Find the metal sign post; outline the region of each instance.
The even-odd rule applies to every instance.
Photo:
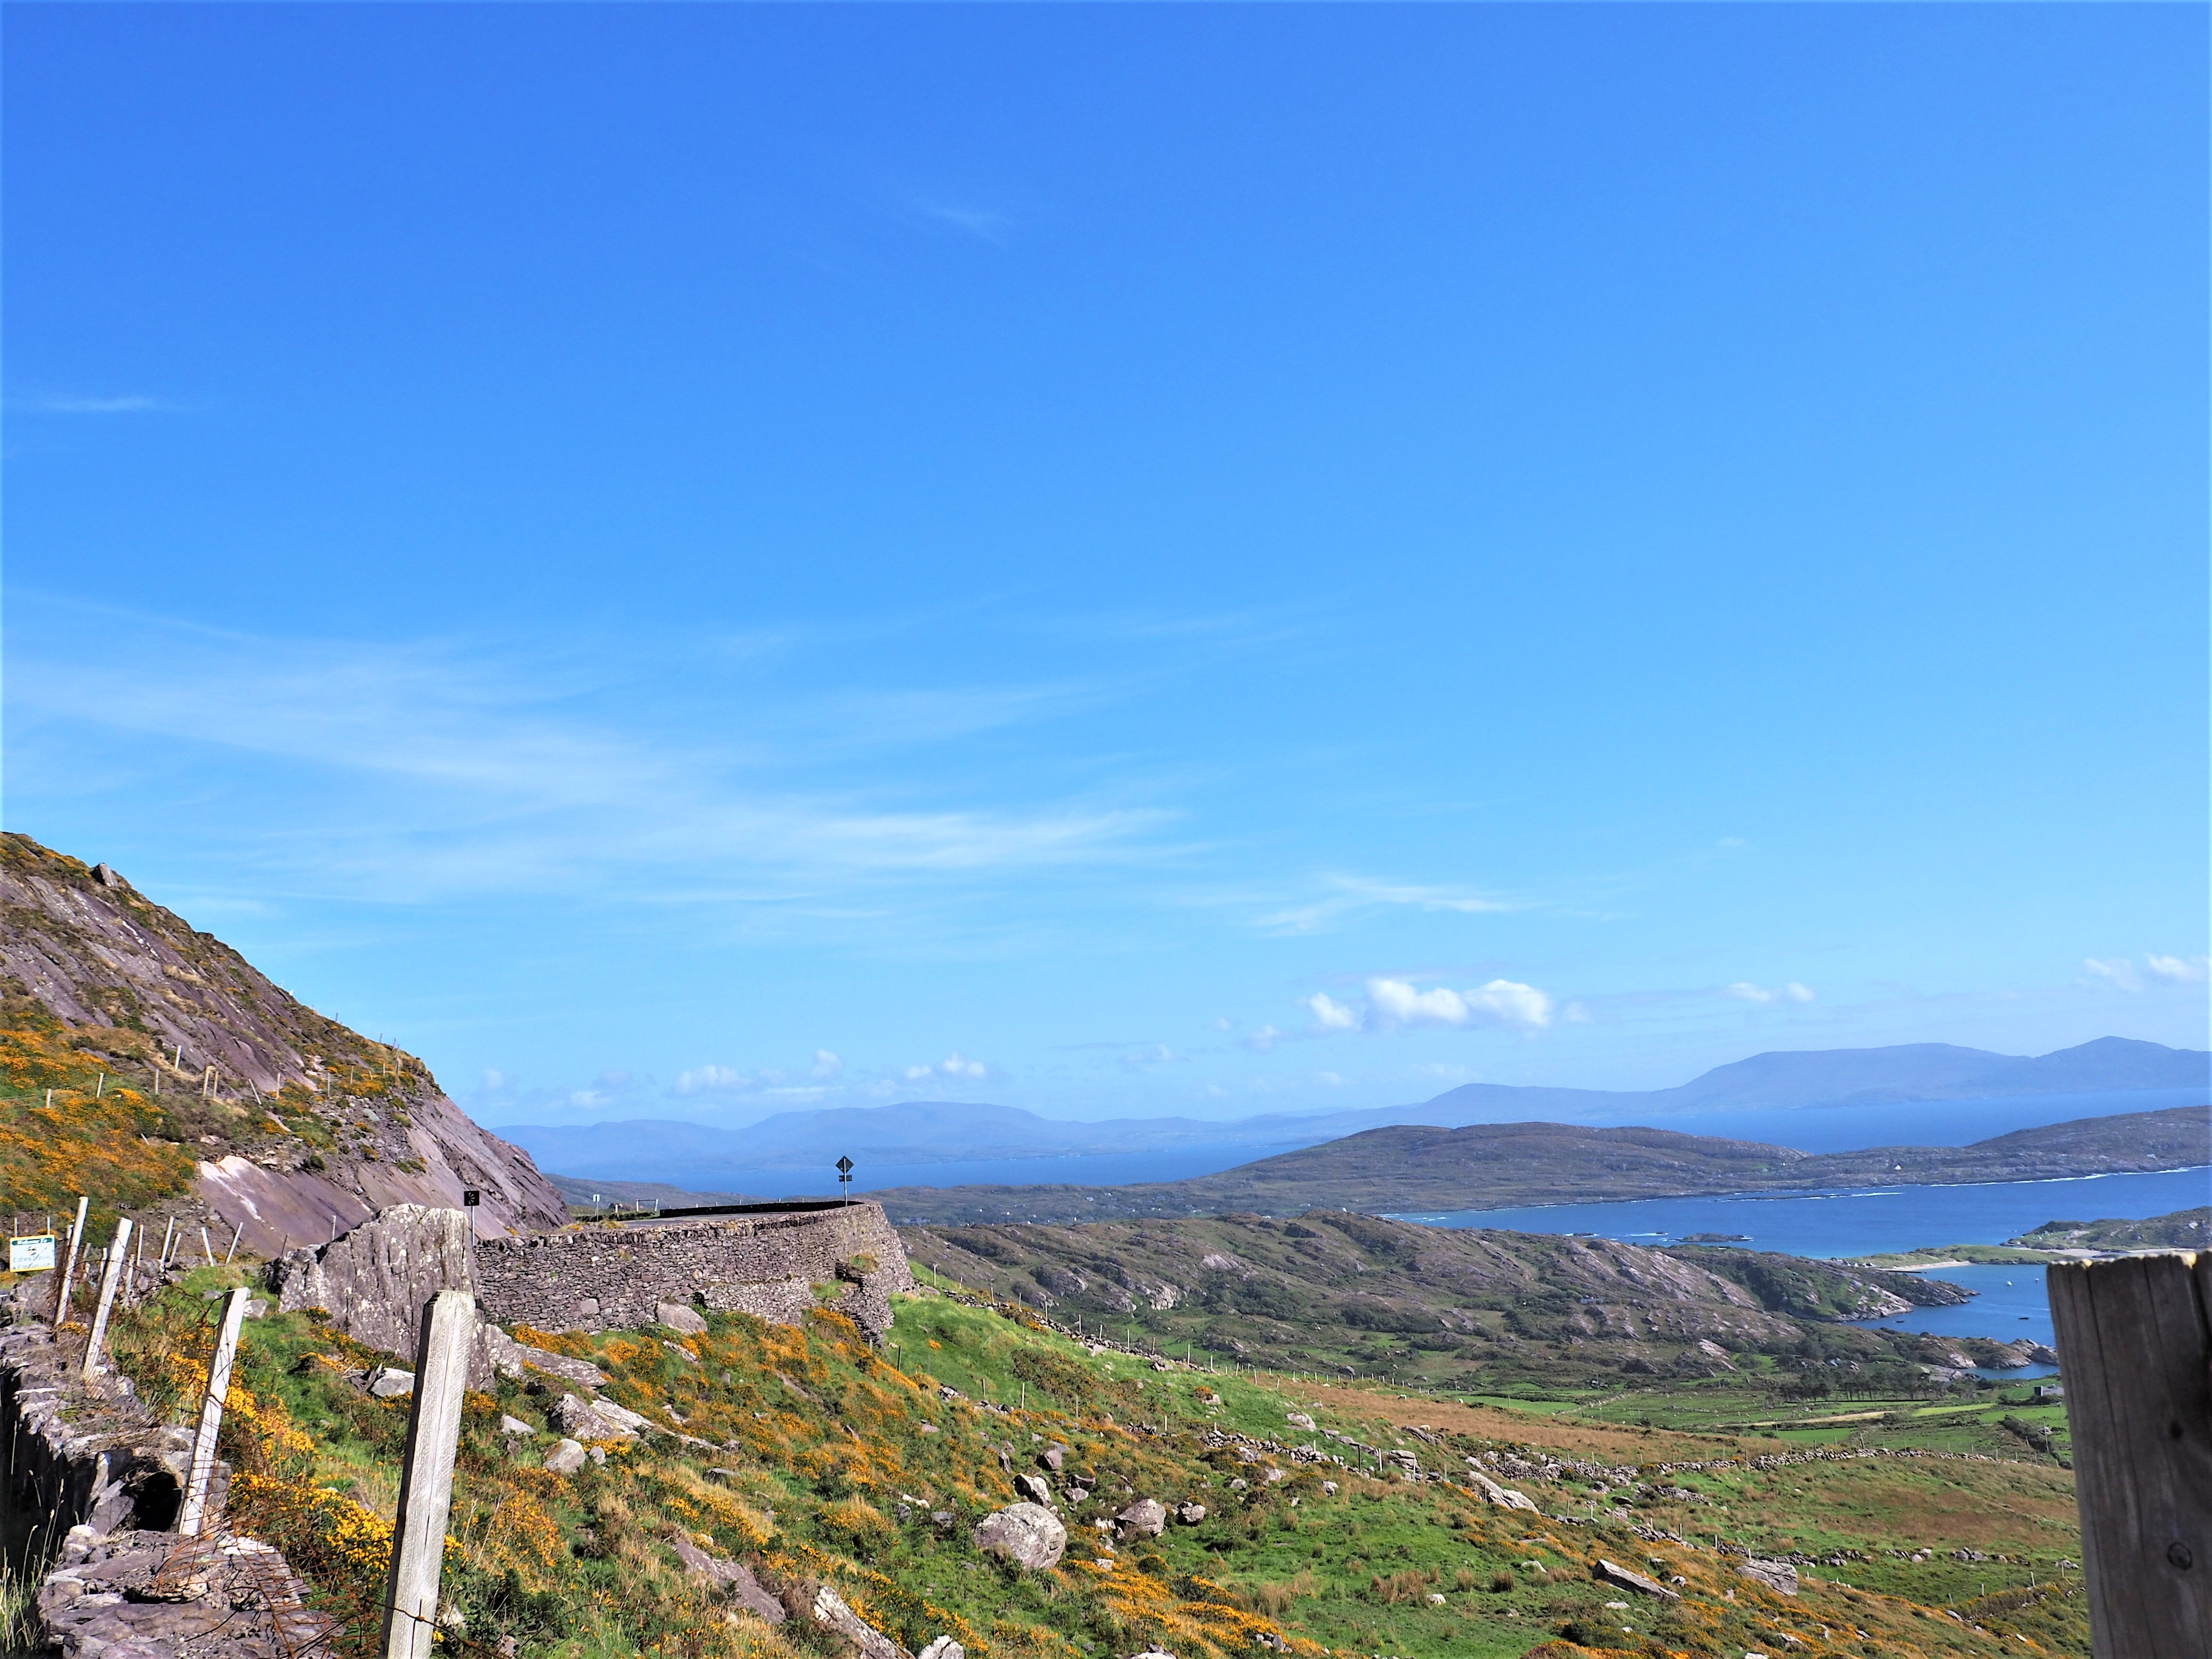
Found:
[[[841,1194],[843,1202],[849,1205],[849,1187],[854,1165],[849,1157],[842,1156],[836,1165],[841,1184]]]

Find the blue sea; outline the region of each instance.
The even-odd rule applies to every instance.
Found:
[[[2139,1219],[2212,1203],[2212,1169],[2047,1181],[1940,1187],[1881,1188],[1797,1194],[1681,1198],[1445,1212],[1407,1212],[1398,1218],[1433,1225],[1594,1236],[1651,1246],[1672,1244],[1696,1232],[1747,1236],[1746,1248],[1833,1260],[1951,1244],[2000,1244],[2049,1220]],[[1978,1292],[1972,1304],[1918,1310],[1881,1326],[1937,1334],[2053,1341],[2041,1268],[1962,1267],[1931,1273]]]

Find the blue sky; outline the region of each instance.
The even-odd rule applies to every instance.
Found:
[[[488,1121],[751,1115],[807,1102],[990,1098],[1061,1115],[1305,1110],[1416,1100],[1467,1079],[1655,1087],[1755,1050],[1935,1040],[2037,1053],[2109,1033],[2206,1044],[2206,13],[2190,7],[1423,8],[15,7],[6,15],[6,825],[124,872],[330,1013],[416,1050]]]

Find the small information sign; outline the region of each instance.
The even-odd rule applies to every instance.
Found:
[[[57,1266],[56,1239],[53,1234],[12,1237],[9,1241],[9,1271],[18,1273],[52,1270]]]

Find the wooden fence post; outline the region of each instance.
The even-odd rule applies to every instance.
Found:
[[[109,1251],[103,1274],[94,1316],[82,1363],[82,1375],[88,1379],[104,1370],[100,1361],[100,1353],[121,1274],[128,1260],[127,1249],[133,1228],[133,1222],[127,1217],[119,1219],[114,1241]]]
[[[186,1491],[178,1528],[181,1536],[197,1536],[202,1529],[216,1447],[241,1322],[252,1292],[241,1286],[230,1291],[226,1300],[220,1330],[210,1360]]]
[[[58,1330],[66,1318],[67,1306],[71,1289],[71,1280],[76,1264],[84,1231],[88,1200],[87,1197],[80,1195],[65,1261],[58,1283],[52,1324]]]
[[[2212,1252],[2145,1255],[2049,1267],[2047,1282],[2062,1368],[2083,1539],[2084,1571],[2095,1659],[2201,1659],[2212,1650]]]
[[[446,1532],[451,1506],[453,1475],[477,1316],[474,1297],[465,1291],[439,1291],[424,1305],[386,1594],[381,1650],[385,1659],[431,1659]]]

